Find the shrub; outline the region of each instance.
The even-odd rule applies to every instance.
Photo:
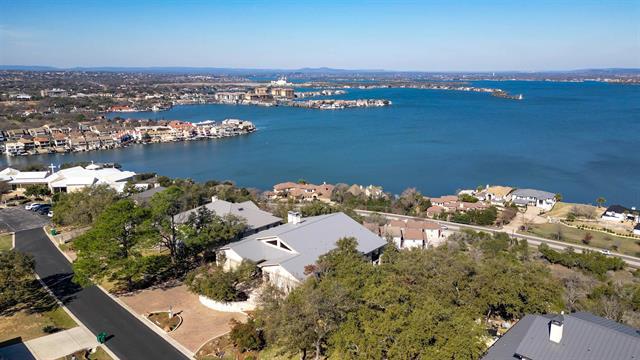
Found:
[[[240,289],[243,284],[249,287],[254,286],[253,282],[260,279],[259,273],[256,266],[252,262],[243,261],[237,268],[231,271],[226,271],[220,266],[216,265],[212,266],[205,266],[188,273],[185,281],[190,291],[210,298],[216,301],[227,302],[243,301],[248,298],[245,292]]]
[[[255,321],[250,317],[246,323],[243,323],[233,320],[231,322],[233,326],[230,333],[230,339],[238,350],[242,352],[249,351],[258,351],[263,349],[265,345],[265,339],[262,331],[256,328]]]
[[[552,263],[557,263],[570,268],[578,268],[595,274],[601,277],[603,277],[609,269],[614,271],[623,269],[625,264],[623,260],[617,257],[609,257],[597,252],[589,251],[585,251],[582,253],[576,253],[570,248],[562,252],[555,251],[545,244],[541,244],[538,249],[544,258],[545,258]]]

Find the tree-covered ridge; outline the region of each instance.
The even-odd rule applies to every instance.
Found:
[[[485,350],[486,322],[487,318],[517,319],[528,313],[541,313],[560,310],[562,306],[561,288],[544,265],[529,261],[526,245],[511,240],[506,236],[473,235],[459,238],[437,249],[419,249],[398,251],[392,245],[388,246],[379,267],[367,261],[356,251],[356,241],[348,238],[338,241],[338,248],[322,257],[313,268],[311,277],[286,297],[274,290],[264,293],[262,310],[257,315],[258,321],[264,328],[268,344],[292,355],[301,353],[338,359],[363,359],[404,358],[437,359],[478,358]]]

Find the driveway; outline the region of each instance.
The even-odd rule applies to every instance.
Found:
[[[6,208],[0,209],[0,232],[17,232],[36,228],[40,228],[49,223],[49,218],[46,216],[38,214],[38,213],[26,210],[22,207],[10,207]]]
[[[188,291],[185,285],[181,285],[164,288],[160,287],[152,289],[147,289],[119,297],[123,301],[137,312],[142,315],[157,311],[168,311],[169,307],[183,318],[183,322],[179,328],[168,334],[194,353],[206,342],[212,338],[220,336],[230,331],[230,320],[246,321],[246,316],[242,313],[230,313],[220,312],[207,308],[199,302],[198,296]]]
[[[105,345],[121,359],[137,359],[169,360],[186,359],[184,355],[95,286],[82,288],[72,282],[73,273],[71,265],[48,238],[42,229],[32,229],[15,233],[16,250],[32,255],[36,263],[36,273],[60,301],[95,335],[103,331],[110,335]]]

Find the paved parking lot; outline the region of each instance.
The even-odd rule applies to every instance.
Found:
[[[49,223],[49,218],[43,215],[39,215],[38,213],[26,210],[22,207],[11,207],[9,208],[0,209],[0,232],[16,232],[41,227],[48,223]]]

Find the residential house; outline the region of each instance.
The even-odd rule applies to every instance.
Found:
[[[601,216],[603,220],[619,222],[627,221],[638,222],[640,221],[640,212],[633,207],[630,209],[620,205],[610,205]]]
[[[587,312],[578,312],[569,314],[526,315],[511,328],[496,342],[490,348],[482,360],[505,360],[509,359],[532,360],[567,359],[601,360],[606,359],[629,360],[640,359],[640,331],[617,322],[597,316]]]
[[[515,205],[523,207],[530,206],[534,206],[543,210],[548,211],[552,209],[556,202],[556,195],[550,192],[532,189],[516,189],[509,195],[510,199]]]
[[[4,153],[8,155],[17,155],[21,154],[25,152],[25,144],[19,141],[14,141],[12,142],[6,142],[4,148],[5,146]]]
[[[487,185],[485,189],[474,195],[480,200],[488,202],[494,205],[503,206],[507,201],[508,196],[513,190],[513,188],[506,186],[491,186]]]
[[[331,195],[334,189],[334,185],[324,183],[320,185],[308,184],[303,184],[291,182],[286,182],[284,183],[276,184],[273,189],[273,198],[286,198],[290,197],[295,199],[308,201],[319,200],[325,202],[331,202]]]
[[[636,224],[633,230],[633,234],[635,235],[639,235],[640,237],[640,223]]]
[[[393,220],[381,227],[378,233],[385,238],[389,237],[399,249],[412,248],[416,247],[423,248],[440,245],[445,240],[444,229],[441,225],[432,221],[400,220]]]
[[[221,200],[214,196],[211,202],[201,206],[207,209],[216,215],[223,217],[227,215],[233,215],[246,220],[247,228],[243,235],[246,236],[268,229],[281,224],[283,220],[259,208],[256,204],[251,201],[247,201],[239,203],[232,203],[227,201]],[[183,223],[187,222],[191,214],[195,214],[200,207],[180,213],[174,217],[177,223]]]
[[[224,265],[228,268],[235,268],[244,260],[254,261],[261,270],[264,276],[273,284],[286,291],[290,290],[295,287],[308,276],[319,257],[336,248],[336,243],[340,238],[351,237],[356,238],[358,251],[371,261],[378,262],[386,241],[370,231],[342,212],[305,218],[296,212],[288,212],[288,223],[259,232],[222,248],[226,261]]]
[[[39,127],[37,128],[31,128],[27,130],[28,134],[33,137],[44,136],[49,135],[49,129],[46,127]]]
[[[443,207],[446,205],[453,203],[458,202],[458,196],[454,195],[447,195],[439,197],[428,198],[433,206],[434,205],[435,205]]]
[[[157,184],[155,184],[159,186],[154,186],[141,192],[137,193],[131,195],[131,199],[137,204],[143,204],[148,203],[155,194],[164,191],[166,188]]]
[[[34,146],[36,148],[41,149],[45,149],[50,147],[51,145],[51,140],[49,137],[43,136],[37,136],[33,138]]]
[[[68,144],[67,137],[67,136],[61,133],[55,133],[52,137],[53,146],[62,148],[66,148]]]
[[[294,98],[294,89],[292,88],[272,88],[271,91],[271,95],[276,98],[285,98],[290,99]]]

